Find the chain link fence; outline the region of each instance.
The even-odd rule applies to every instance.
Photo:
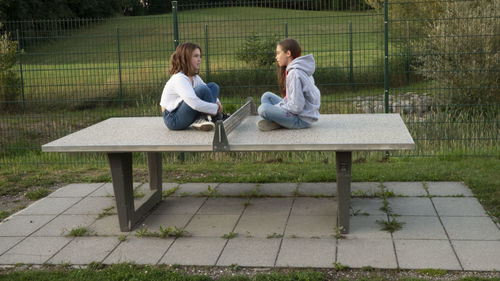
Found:
[[[110,117],[125,116],[160,116],[158,104],[163,87],[168,78],[169,57],[179,43],[189,41],[197,42],[203,49],[202,76],[205,81],[213,81],[221,85],[221,99],[227,111],[233,112],[251,96],[258,102],[262,93],[268,91],[278,92],[274,55],[276,43],[283,38],[292,37],[299,41],[305,54],[312,53],[316,61],[315,80],[322,93],[321,113],[379,113],[396,112],[401,114],[417,144],[416,151],[395,153],[396,156],[473,155],[499,156],[499,69],[500,53],[499,0],[447,1],[410,0],[406,1],[355,0],[319,1],[253,1],[210,2],[192,5],[174,2],[173,13],[154,16],[7,22],[2,27],[3,33],[7,32],[10,42],[16,43],[11,65],[2,65],[1,73],[0,98],[0,163],[59,163],[105,161],[100,156],[53,154],[40,153],[40,145]],[[2,53],[9,48],[2,44]]]

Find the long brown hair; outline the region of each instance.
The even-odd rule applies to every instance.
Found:
[[[284,53],[285,51],[285,53],[290,50],[292,59],[294,59],[301,56],[301,48],[299,44],[296,40],[291,38],[287,38],[279,42],[278,44],[281,48]],[[286,66],[280,67],[278,64],[277,74],[280,91],[283,97],[286,96]]]
[[[199,49],[201,54],[201,47],[194,43],[190,42],[186,42],[181,44],[177,47],[175,52],[171,56],[171,65],[169,71],[172,75],[182,71],[185,75],[189,76],[193,76],[199,73],[193,68],[191,64],[191,60],[193,53],[196,49]]]

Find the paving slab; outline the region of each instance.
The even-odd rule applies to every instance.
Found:
[[[95,221],[96,217],[95,215],[60,215],[55,218],[30,236],[43,236],[47,237],[54,236],[64,236],[68,234],[73,228],[82,227],[88,227]]]
[[[366,213],[370,215],[385,215],[385,213],[381,210],[380,209],[383,205],[383,201],[382,199],[374,198],[352,198],[351,201],[351,207],[354,212],[362,213]]]
[[[448,239],[445,231],[438,217],[432,216],[400,216],[395,219],[400,222],[404,223],[401,230],[399,230],[393,233],[393,237],[398,240],[405,239],[439,239],[444,240]]]
[[[376,221],[387,221],[387,215],[359,215],[355,216],[350,216],[350,229],[349,234],[343,235],[349,239],[391,239],[391,235],[389,232],[380,230],[380,226]]]
[[[105,183],[76,183],[74,184],[70,184],[62,187],[53,192],[46,197],[62,197],[60,198],[69,197],[85,197],[97,190],[99,188],[105,185]]]
[[[337,192],[337,184],[334,182],[319,182],[317,183],[299,183],[297,191],[298,196],[336,196]]]
[[[397,263],[392,240],[380,239],[339,239],[337,247],[337,262],[343,265],[347,265],[353,268],[359,268],[367,266],[378,268],[397,268]]]
[[[108,215],[110,216],[105,216],[99,219],[96,219],[92,225],[88,228],[93,232],[93,234],[101,236],[114,236],[125,235],[129,233],[130,232],[123,232],[120,230],[118,216],[116,215]],[[135,229],[131,230],[133,231],[138,228],[136,224]]]
[[[68,198],[59,198],[47,197],[39,200],[34,204],[31,205],[25,209],[18,213],[21,215],[55,215],[59,214],[63,212],[76,203],[82,199],[78,197]]]
[[[226,245],[227,240],[216,237],[189,237],[185,238],[178,238],[168,250],[168,251],[159,263],[162,264],[196,265],[203,266],[213,266],[216,262],[225,245]]]
[[[106,209],[112,207],[116,207],[115,199],[111,197],[86,197],[65,211],[63,214],[70,215],[98,215],[102,213]]]
[[[189,214],[193,215],[197,212],[207,199],[208,198],[202,197],[170,197],[163,199],[161,203],[157,205],[156,209],[151,213],[157,215],[185,215]]]
[[[281,239],[250,238],[237,238],[239,237],[229,240],[222,253],[217,263],[220,266],[228,266],[234,264],[241,266],[268,267],[274,266],[281,240]]]
[[[286,196],[294,196],[297,192],[298,184],[296,183],[263,183],[259,185],[259,192],[264,195],[269,196],[279,196],[277,197]]]
[[[294,199],[292,198],[252,198],[247,205],[243,215],[262,215],[266,214],[283,215],[289,215]]]
[[[285,238],[282,242],[278,257],[276,263],[276,267],[316,267],[325,268],[332,267],[335,261],[336,245],[336,238],[321,239],[301,238]]]
[[[437,197],[432,199],[437,211],[440,216],[487,216],[486,212],[477,199],[472,197]]]
[[[500,232],[497,227],[489,217],[441,217],[442,222],[451,240],[500,240]]]
[[[173,242],[175,240],[171,238],[163,239],[165,238],[158,238],[144,237],[140,238],[132,237],[127,237],[127,239],[119,244],[113,251],[103,262],[106,264],[123,263],[148,264],[156,264],[162,257]]]
[[[466,270],[495,271],[500,271],[500,241],[451,241],[465,271]]]
[[[193,215],[156,215],[152,214],[152,215],[147,216],[144,220],[139,226],[134,229],[134,233],[141,227],[145,227],[150,231],[154,231],[158,232],[160,230],[160,226],[165,227],[176,227],[182,229],[186,226],[188,222],[192,219]]]
[[[43,264],[51,257],[72,240],[70,238],[62,237],[27,237],[27,238],[9,250],[0,257],[0,264],[16,264],[20,263],[29,264]]]
[[[113,250],[120,242],[116,237],[77,237],[67,245],[53,257],[49,261],[49,263],[56,264],[61,264],[68,263],[76,265],[85,265],[94,262],[102,262]]]
[[[426,196],[428,195],[426,191],[422,182],[383,182],[384,187],[389,191],[393,192],[396,196],[411,196],[415,197],[420,196]]]
[[[473,196],[472,191],[462,182],[426,182],[426,184],[428,191],[431,196]]]
[[[411,269],[417,269],[432,268],[452,270],[460,270],[462,269],[458,260],[448,240],[398,240],[394,241],[400,268]]]
[[[184,183],[179,185],[179,188],[170,196],[204,196],[201,194],[207,193],[209,188],[217,190],[218,183]]]
[[[258,189],[259,184],[253,183],[222,183],[218,186],[217,191],[217,195],[220,196],[248,196],[254,192],[259,190]]]
[[[0,240],[0,255],[1,255],[8,250],[14,246],[26,237],[23,236],[21,237],[2,237]]]
[[[11,217],[6,221],[3,221],[0,225],[0,236],[27,236],[40,228],[51,220],[55,218],[55,215],[15,215]]]
[[[351,185],[351,195],[356,197],[357,196],[365,197],[366,196],[373,196],[378,193],[381,192],[380,183],[378,182],[352,182]]]
[[[286,228],[285,233],[285,237],[290,238],[290,237],[313,238],[328,238],[332,237],[335,233],[336,224],[337,220],[337,216],[290,216]]]
[[[114,197],[114,191],[112,183],[106,183],[102,185],[94,191],[87,196],[94,197]],[[134,189],[135,188],[143,184],[141,183],[136,182],[134,183],[133,184]]]
[[[320,216],[337,216],[337,200],[333,198],[318,198],[304,197],[300,197],[295,199],[291,212],[292,216],[306,215],[313,216],[317,215]]]
[[[411,197],[394,197],[392,198],[388,198],[387,200],[392,210],[392,213],[403,216],[437,216],[431,201],[429,198]]]
[[[220,237],[225,234],[232,232],[240,216],[241,215],[195,215],[189,223],[184,229],[194,236],[215,237]]]
[[[242,198],[227,198],[221,197],[223,198],[208,198],[201,207],[196,214],[203,215],[239,215],[244,211],[247,200]]]
[[[266,238],[270,235],[276,234],[279,235],[283,235],[285,227],[288,217],[288,215],[280,215],[269,214],[265,215],[243,215],[238,222],[234,231],[235,232],[246,237],[255,237]]]

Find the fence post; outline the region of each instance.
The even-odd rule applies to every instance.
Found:
[[[353,61],[353,43],[352,26],[352,22],[349,22],[349,41],[350,59],[350,68],[349,79],[351,86],[351,90],[354,91],[354,80]]]
[[[384,93],[385,109],[385,113],[389,113],[389,62],[388,58],[389,54],[388,43],[388,0],[384,0]]]
[[[410,34],[409,21],[406,22],[407,30],[407,81],[408,85],[410,84],[411,80],[411,67],[410,62],[411,64],[410,56],[411,52],[410,41]]]
[[[385,113],[389,113],[389,62],[388,33],[388,0],[384,0],[384,55],[384,93]],[[389,160],[390,153],[389,155],[389,151],[385,151],[385,158]]]
[[[25,100],[24,81],[23,76],[22,57],[22,52],[20,44],[20,40],[19,29],[16,29],[17,44],[18,50],[19,69],[20,75],[21,85],[22,101],[23,109],[23,113],[25,113]]]
[[[178,4],[177,6],[177,1],[172,1],[173,22],[174,34],[174,49],[176,49],[179,44],[179,40],[178,23],[177,10]]]
[[[208,31],[208,24],[205,24],[205,53],[206,59],[205,57],[206,65],[207,81],[210,81],[210,72],[209,55],[209,48]]]
[[[121,57],[120,38],[119,29],[117,26],[116,30],[117,34],[117,46],[118,62],[119,80],[119,92],[121,104],[122,109],[124,105],[123,97],[122,84],[121,61]]]
[[[289,23],[285,22],[285,38],[288,38],[288,24]]]

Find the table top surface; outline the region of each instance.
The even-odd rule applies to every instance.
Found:
[[[322,114],[318,122],[313,123],[311,128],[295,130],[281,129],[264,132],[258,130],[256,124],[260,117],[252,115],[248,116],[232,131],[227,136],[231,151],[306,151],[310,150],[325,151],[363,151],[386,150],[403,150],[414,149],[415,144],[407,128],[399,114]],[[111,118],[51,142],[42,146],[42,151],[49,152],[144,152],[167,151],[213,151],[214,131],[206,132],[190,129],[179,131],[171,131],[165,127],[162,117],[127,117],[123,118]]]

